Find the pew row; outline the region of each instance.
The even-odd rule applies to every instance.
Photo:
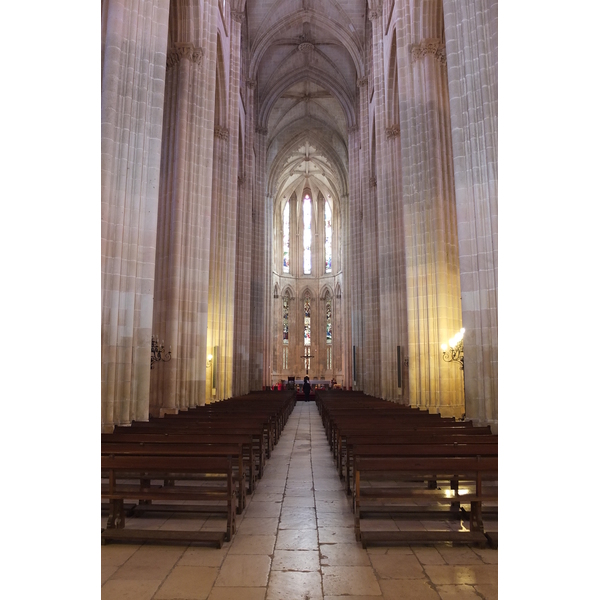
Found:
[[[498,457],[364,457],[356,454],[353,496],[355,531],[356,539],[365,547],[379,543],[425,543],[454,542],[487,545],[492,541],[485,534],[482,516],[482,504],[487,503],[497,503]],[[447,530],[442,526],[439,530],[417,531],[365,531],[361,526],[361,517],[374,510],[379,517],[382,513],[397,518],[412,517],[413,508],[417,503],[421,508],[439,510],[440,504],[467,505],[470,521],[468,530]],[[376,475],[384,475],[385,485],[364,485]],[[437,481],[438,489],[431,489],[422,483],[431,480]]]
[[[102,485],[102,498],[109,501],[110,509],[107,526],[102,532],[102,541],[137,542],[141,541],[187,543],[196,542],[211,543],[220,548],[224,541],[230,541],[235,532],[236,497],[233,478],[233,462],[231,458],[186,456],[149,456],[106,455],[101,457],[101,467],[109,482]],[[226,514],[226,531],[183,532],[159,530],[140,530],[127,527],[123,505],[126,499],[142,501],[160,501],[189,510],[183,507],[194,507],[196,511]],[[189,481],[186,476],[190,474],[206,476],[207,481]],[[168,477],[169,485],[163,483]],[[209,478],[216,475],[214,480]]]

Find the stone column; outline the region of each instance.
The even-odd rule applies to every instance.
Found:
[[[386,110],[386,87],[393,85],[393,81],[386,81],[384,69],[385,62],[384,27],[380,12],[372,11],[373,43],[373,67],[374,89],[372,110],[374,114],[377,146],[376,177],[378,235],[376,239],[377,247],[379,302],[381,329],[379,372],[381,397],[390,400],[399,400],[397,346],[403,346],[406,352],[405,298],[403,237],[402,231],[401,176],[399,122],[388,122],[389,114],[397,114],[393,109]],[[388,101],[392,95],[387,94]]]
[[[444,415],[460,417],[464,414],[464,399],[462,373],[456,363],[445,363],[442,359],[441,344],[448,341],[461,327],[460,289],[456,219],[445,51],[443,41],[443,20],[425,20],[422,27],[411,27],[419,15],[412,14],[410,4],[406,1],[402,6],[397,32],[400,106],[400,132],[402,155],[402,193],[405,239],[409,350],[410,403]],[[414,39],[414,31],[418,31],[424,38]]]
[[[254,161],[253,144],[255,123],[254,118],[254,92],[256,84],[255,80],[246,80],[246,88],[243,92],[246,98],[245,131],[243,154],[242,158],[243,170],[238,176],[238,202],[237,225],[235,302],[234,366],[233,396],[244,395],[250,391],[249,366],[250,348],[251,279],[252,265],[252,221],[253,183],[255,168]]]
[[[253,250],[251,284],[250,350],[250,390],[261,390],[264,383],[264,366],[265,362],[264,349],[265,321],[265,311],[270,306],[269,297],[266,286],[267,278],[265,268],[268,264],[266,248],[266,206],[267,202],[266,193],[266,155],[267,129],[259,127],[255,130],[256,174],[254,185],[252,216],[252,246]]]
[[[102,301],[101,328],[101,415],[103,431],[112,431],[114,425],[149,419],[150,361],[159,177],[167,42],[169,0],[151,0],[141,3],[130,0],[105,0],[102,5],[103,16],[101,112],[101,279]]]
[[[443,0],[450,102],[458,226],[463,319],[465,329],[464,346],[466,405],[466,416],[477,422],[497,424],[498,414],[498,193],[497,189],[498,157],[497,145],[498,99],[498,8],[496,0]]]
[[[263,328],[264,333],[270,331],[272,326],[272,317],[271,304],[273,284],[272,262],[273,248],[273,235],[272,237],[273,225],[274,199],[272,195],[267,195],[263,211],[264,226],[263,245],[265,254],[262,261],[265,284],[263,290],[263,298],[262,302],[264,323]],[[267,358],[272,356],[272,338],[268,335],[263,335],[263,356]],[[272,369],[269,358],[263,366],[263,386],[270,385],[271,379],[271,369]]]
[[[345,387],[359,390],[363,390],[363,380],[360,369],[361,353],[365,343],[364,302],[365,243],[363,236],[363,206],[368,201],[369,187],[369,158],[368,77],[358,79],[358,108],[357,113],[359,122],[349,130],[349,175],[350,187],[347,208],[342,206],[343,229],[346,236],[343,256],[346,260],[342,265],[344,273],[342,300],[348,329],[347,345],[345,349],[346,365]],[[356,379],[354,372],[356,367]]]
[[[154,331],[172,350],[171,362],[158,364],[153,371],[151,402],[152,414],[176,413],[179,409],[204,404],[207,373],[206,362],[207,347],[208,281],[213,151],[216,43],[214,10],[206,2],[194,30],[174,24],[174,31],[185,31],[186,40],[173,40],[168,59],[168,70],[160,193],[160,210],[157,255],[157,274],[155,286]]]
[[[358,149],[354,148],[358,127],[351,126],[348,133],[349,175],[348,186],[350,192],[341,196],[339,204],[339,217],[336,221],[339,232],[339,268],[335,272],[344,274],[334,276],[334,293],[335,297],[334,312],[335,318],[333,350],[334,354],[334,366],[336,377],[339,383],[347,387],[351,377],[352,315],[350,284],[352,268],[351,269],[353,249],[356,241],[353,237],[354,229],[351,225],[352,221],[350,217],[350,195],[357,184],[358,187],[357,195],[360,189],[360,168],[358,162]]]
[[[233,373],[233,356],[236,259],[236,235],[237,229],[239,116],[241,27],[242,13],[232,12],[229,41],[229,62],[223,66],[227,80],[227,94],[225,102],[225,114],[221,116],[223,123],[215,123],[215,138],[212,199],[208,326],[207,337],[209,347],[216,348],[213,366],[216,370],[216,388],[212,390],[212,399],[218,401],[232,397]]]
[[[361,110],[365,105],[366,121],[364,125],[362,140],[365,156],[363,163],[363,202],[362,206],[363,252],[364,257],[362,290],[363,298],[363,343],[357,350],[357,369],[362,381],[358,388],[375,397],[381,397],[381,379],[380,372],[381,350],[381,326],[379,296],[378,221],[378,186],[376,166],[379,158],[377,151],[380,143],[376,126],[371,118],[374,108],[375,96],[382,93],[380,75],[373,65],[366,88],[361,88]],[[379,53],[378,46],[381,42],[377,22],[380,18],[378,10],[370,10],[369,15],[372,30],[371,49],[374,64]],[[368,95],[363,104],[362,94]],[[374,99],[370,103],[371,93]]]

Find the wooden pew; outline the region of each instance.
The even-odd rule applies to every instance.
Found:
[[[355,463],[354,488],[354,507],[355,533],[357,541],[361,541],[364,547],[377,543],[405,543],[460,542],[487,544],[488,540],[483,529],[482,512],[482,502],[497,502],[497,493],[485,492],[483,485],[484,480],[498,481],[498,457],[452,457],[448,456],[434,457],[363,457],[357,454],[354,459]],[[388,504],[393,501],[397,502],[405,500],[424,502],[426,506],[437,507],[439,503],[470,503],[470,531],[362,531],[360,525],[361,514],[365,512],[367,500],[379,502],[379,513],[387,508],[380,504],[384,501],[388,502],[387,513],[402,515],[402,506]],[[433,490],[411,484],[415,479],[422,480],[431,479],[448,482],[448,490]],[[389,479],[391,485],[385,486],[364,487],[360,485],[367,477],[384,473]],[[452,492],[457,490],[460,483],[474,487],[472,492],[460,495]],[[457,482],[457,486],[453,488],[451,482]],[[392,486],[392,481],[398,482]]]
[[[409,445],[469,444],[492,444],[498,445],[498,436],[490,434],[487,427],[477,434],[476,428],[470,428],[464,431],[457,431],[453,429],[441,431],[437,429],[432,431],[426,428],[419,430],[412,430],[408,431],[404,429],[388,430],[383,430],[377,435],[367,432],[356,432],[340,435],[337,456],[338,471],[341,479],[345,479],[347,483],[347,492],[351,493],[350,479],[352,470],[352,462],[355,445],[387,447],[388,446]]]
[[[204,427],[210,427],[223,432],[227,432],[231,429],[249,429],[256,433],[260,432],[263,435],[267,459],[269,457],[277,441],[275,425],[272,420],[262,415],[249,414],[239,415],[235,418],[228,414],[212,415],[205,413],[184,411],[177,414],[167,415],[159,419],[152,419],[147,423],[156,425],[182,427],[194,427],[197,425]],[[135,426],[141,426],[141,424],[135,424]]]
[[[352,489],[352,480],[354,473],[353,465],[356,455],[363,458],[424,457],[477,457],[481,456],[498,458],[498,445],[491,443],[473,443],[468,441],[464,443],[444,443],[437,441],[428,443],[371,445],[361,444],[354,445],[350,462],[352,466],[347,469],[347,479],[348,487]],[[433,478],[427,479],[428,489],[436,489],[438,482]],[[458,484],[458,480],[452,480],[451,489],[455,489]]]
[[[121,427],[115,428],[115,433],[124,434],[129,432],[134,433],[172,434],[197,436],[244,435],[252,435],[254,452],[258,462],[258,478],[262,477],[266,461],[269,456],[268,450],[268,443],[262,427],[253,424],[243,423],[204,422],[189,420],[157,420],[146,422],[135,422],[129,427]]]
[[[108,484],[102,486],[102,498],[110,502],[110,512],[107,527],[102,533],[102,541],[125,541],[129,542],[156,541],[178,543],[209,542],[221,547],[224,541],[230,541],[235,532],[236,498],[233,479],[233,463],[231,458],[186,456],[138,456],[106,455],[101,457],[101,470],[107,473]],[[188,506],[192,503],[198,503],[198,511],[226,512],[227,524],[225,532],[186,532],[158,530],[139,530],[126,528],[123,504],[126,499],[157,501],[182,502]],[[190,485],[186,478],[186,474],[225,476],[224,482]],[[174,481],[174,485],[167,486],[152,484],[153,480],[163,480],[165,476]],[[188,485],[176,485],[179,480],[184,480]],[[132,480],[140,483],[131,485]]]
[[[101,434],[101,443],[113,443],[117,442],[156,443],[167,442],[171,444],[199,444],[203,445],[210,444],[242,444],[244,470],[247,472],[248,493],[252,494],[256,484],[260,463],[258,456],[260,448],[255,446],[253,437],[250,433],[234,434],[221,434],[215,435],[178,433],[174,431],[163,431],[159,433],[130,429],[124,432]]]
[[[246,506],[246,485],[244,461],[243,462],[244,451],[241,443],[235,443],[225,444],[221,442],[215,443],[192,443],[172,442],[163,440],[156,442],[113,441],[113,440],[101,442],[101,454],[119,456],[158,456],[181,457],[193,456],[200,457],[230,457],[238,468],[234,468],[234,480],[237,484],[238,499],[237,504],[237,511],[240,515]],[[156,511],[160,509],[144,504],[144,511],[151,509]],[[164,485],[170,485],[171,481],[166,476]],[[194,474],[188,474],[190,480],[198,476]],[[204,478],[205,474],[200,475]]]
[[[345,438],[349,435],[360,434],[372,434],[391,435],[426,434],[439,435],[450,434],[473,435],[484,435],[491,432],[490,427],[474,427],[472,422],[441,422],[437,421],[408,419],[404,420],[373,420],[365,417],[362,421],[354,420],[342,423],[338,422],[334,431],[332,446],[334,460],[337,460],[339,450],[343,447]]]

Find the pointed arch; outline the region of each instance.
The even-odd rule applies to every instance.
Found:
[[[329,295],[332,299],[334,296],[333,290],[331,285],[329,284],[323,284],[319,293],[319,299],[324,301],[326,297],[329,293]],[[339,283],[337,285],[339,288]]]
[[[296,25],[311,20],[316,22],[344,47],[349,54],[353,62],[359,79],[365,75],[365,69],[362,58],[363,50],[360,44],[347,28],[342,26],[323,13],[310,8],[306,8],[289,15],[272,24],[270,23],[264,28],[264,32],[259,32],[251,50],[252,59],[249,66],[250,77],[256,77],[260,64],[267,49],[280,38],[283,32]]]
[[[313,292],[310,287],[310,286],[306,285],[302,290],[300,294],[299,295],[300,298],[304,299],[305,297],[309,297],[311,301],[316,299]]]
[[[278,150],[277,154],[271,162],[267,182],[267,194],[275,196],[279,193],[284,193],[285,189],[277,189],[278,183],[277,179],[284,167],[288,157],[302,141],[306,141],[316,148],[317,152],[322,152],[325,157],[331,162],[332,170],[337,176],[340,182],[332,182],[339,185],[339,189],[335,190],[339,196],[347,195],[349,186],[347,166],[342,161],[338,153],[327,139],[325,135],[320,131],[301,131],[288,140],[282,148]],[[335,184],[331,187],[337,187]]]
[[[290,87],[299,82],[306,81],[310,81],[328,90],[338,101],[343,110],[346,118],[348,128],[356,124],[356,118],[354,100],[349,90],[331,78],[331,74],[313,66],[314,67],[299,69],[294,71],[285,77],[277,80],[271,88],[264,93],[264,98],[261,103],[257,119],[258,126],[266,128],[268,124],[269,116],[273,107],[281,95]]]
[[[226,127],[227,109],[227,90],[225,74],[226,71],[221,37],[219,32],[217,32],[217,54],[215,80],[215,104],[214,121],[215,127]]]
[[[294,300],[295,299],[293,287],[289,284],[287,284],[282,287],[280,296],[283,297],[288,296],[290,300]]]
[[[387,83],[386,103],[387,119],[387,127],[398,126],[400,122],[399,103],[399,94],[397,50],[397,41],[396,28],[394,27],[391,36],[392,41],[390,49]]]

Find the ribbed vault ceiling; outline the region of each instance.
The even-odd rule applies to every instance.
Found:
[[[255,80],[258,105],[256,126],[267,130],[267,162],[269,191],[278,201],[295,191],[300,195],[307,184],[316,195],[318,190],[337,199],[347,192],[347,175],[348,155],[347,148],[348,128],[356,123],[355,109],[358,78],[363,75],[362,54],[367,6],[366,0],[246,0],[248,46],[250,51],[250,77]]]

